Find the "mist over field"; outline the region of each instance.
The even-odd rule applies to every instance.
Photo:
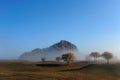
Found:
[[[0,0],[0,80],[120,80],[120,0]]]

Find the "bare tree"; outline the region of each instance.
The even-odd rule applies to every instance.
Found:
[[[40,59],[42,60],[41,61],[44,63],[46,60],[46,58],[44,57]]]
[[[62,55],[62,59],[66,62],[68,63],[66,64],[70,64],[70,62],[75,60],[75,57],[73,53],[71,52],[67,52],[69,53],[66,53]]]
[[[56,57],[56,61],[59,62],[60,62],[61,58],[62,57]]]
[[[94,58],[94,61],[97,61],[97,58],[101,56],[99,52],[91,52],[90,56]]]
[[[105,58],[107,60],[107,64],[109,64],[109,60],[113,58],[113,54],[109,52],[105,52],[102,54],[103,58]]]

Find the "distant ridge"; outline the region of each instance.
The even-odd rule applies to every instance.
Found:
[[[34,61],[40,61],[42,57],[46,57],[47,60],[55,60],[56,57],[61,55],[67,52],[70,52],[79,53],[78,48],[73,44],[72,43],[65,40],[61,40],[60,42],[56,43],[51,46],[47,48],[42,48],[44,49],[37,48],[31,51],[23,53],[24,54],[20,55],[19,60]]]

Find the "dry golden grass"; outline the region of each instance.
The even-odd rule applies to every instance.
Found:
[[[28,62],[2,62],[1,60],[0,65],[0,80],[120,80],[120,64],[96,64],[86,67],[84,67],[85,66],[89,64],[90,63],[78,62],[68,65],[60,66],[45,66],[43,67],[35,65],[38,63]],[[83,66],[84,68],[82,68]]]

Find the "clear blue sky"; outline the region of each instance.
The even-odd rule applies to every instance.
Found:
[[[120,0],[0,0],[0,59],[5,59],[16,58],[21,54],[26,51],[29,51],[35,48],[43,48],[48,47],[53,44],[60,41],[61,40],[67,40],[75,44],[79,49],[81,53],[88,54],[92,51],[98,51],[102,53],[102,52],[107,51],[113,52],[115,55],[120,56],[120,4]]]

